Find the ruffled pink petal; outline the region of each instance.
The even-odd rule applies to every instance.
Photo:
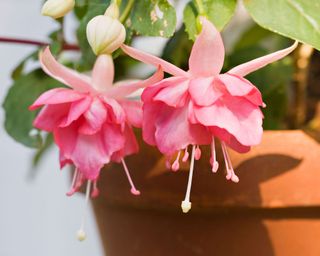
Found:
[[[287,48],[267,55],[253,60],[237,66],[233,68],[227,73],[231,74],[241,76],[243,77],[257,70],[262,68],[267,65],[280,59],[291,53],[296,47],[297,47],[298,43],[297,40],[293,45]]]
[[[48,75],[76,90],[83,92],[88,92],[92,91],[92,88],[90,84],[90,78],[76,72],[58,63],[52,55],[48,46],[43,52],[40,52],[40,56],[39,57],[42,68]]]
[[[85,134],[90,135],[98,132],[102,127],[107,118],[107,109],[105,105],[97,98],[95,98],[91,104],[88,110],[83,114],[84,120],[83,124],[80,126],[78,132],[82,134]]]
[[[191,124],[188,120],[188,108],[186,107],[176,109],[162,104],[161,115],[158,115],[155,121],[156,132],[155,133],[155,138],[158,149],[165,155],[172,155],[177,151],[185,148],[191,144],[201,145],[206,144],[210,144],[211,140],[211,136],[204,126],[197,124]]]
[[[121,48],[125,53],[133,58],[145,63],[158,67],[160,65],[164,71],[175,76],[183,76],[188,77],[189,75],[188,73],[172,64],[163,60],[162,59],[152,55],[139,50],[129,46],[122,44]]]
[[[157,118],[160,114],[164,105],[163,103],[159,102],[155,102],[153,103],[145,103],[143,106],[143,119],[142,126],[143,136],[143,140],[150,145],[156,145],[155,135],[156,129],[155,123]]]
[[[171,77],[160,81],[160,82],[157,83],[146,88],[143,92],[141,97],[143,102],[148,102],[153,101],[154,98],[157,93],[164,88],[172,86],[176,84],[178,84],[182,83],[187,80],[186,78],[182,77]]]
[[[207,107],[202,107],[194,106],[194,113],[196,118],[199,122],[205,126],[216,126],[223,129],[227,130],[231,134],[243,145],[248,146],[256,145],[260,143],[263,130],[262,129],[262,121],[263,115],[260,109],[244,98],[238,97],[225,97],[212,105]]]
[[[260,91],[252,84],[247,80],[242,77],[237,76],[228,74],[222,74],[218,76],[218,80],[220,80],[227,90],[232,96],[242,96],[246,98],[254,104],[259,106],[263,106],[264,105]]]
[[[224,60],[224,45],[220,33],[216,29],[212,23],[205,18],[201,17],[202,26],[202,30],[195,42],[193,46],[189,60],[189,72],[194,76],[210,76],[219,74],[223,66]]]
[[[113,60],[111,55],[99,55],[95,63],[92,73],[92,79],[93,85],[96,90],[100,92],[103,92],[107,90],[112,87],[114,76],[114,65]]]
[[[66,103],[76,101],[86,97],[86,95],[73,90],[68,89],[64,88],[56,88],[51,90],[47,91],[40,95],[40,96],[29,108],[30,110],[34,110],[38,108],[43,105],[55,104]]]
[[[141,101],[123,100],[119,101],[119,102],[123,109],[125,113],[126,117],[126,121],[131,125],[135,127],[140,128],[142,127],[142,121],[143,117],[142,108],[142,103]]]
[[[152,76],[145,80],[141,81],[137,81],[131,82],[127,81],[123,81],[113,84],[115,85],[104,94],[108,97],[116,99],[121,99],[131,94],[139,89],[152,85],[162,80],[164,75],[160,65],[157,70]]]
[[[68,115],[65,117],[64,121],[60,123],[60,127],[65,127],[69,125],[80,118],[82,114],[88,110],[92,102],[92,98],[89,96],[75,102],[73,102],[71,103]]]
[[[185,105],[189,97],[188,92],[189,83],[189,79],[184,79],[184,80],[178,83],[175,82],[161,89],[153,98],[154,101],[161,101],[165,103],[170,106],[177,107],[181,107]]]
[[[218,128],[220,127],[216,127],[212,126],[214,127],[209,127],[209,129],[213,136],[220,139],[221,141],[225,142],[227,146],[236,151],[240,153],[246,153],[251,150],[249,149],[252,147],[242,145],[236,138],[224,129]]]
[[[37,116],[34,121],[33,124],[36,128],[50,132],[51,132],[56,128],[60,126],[60,124],[64,122],[67,115],[70,107],[70,103],[63,103],[65,104],[48,105],[43,108]]]
[[[193,101],[198,105],[203,106],[207,106],[212,104],[217,100],[223,95],[223,92],[219,89],[215,83],[216,78],[210,77],[200,77],[202,78],[197,78],[191,79],[189,88],[189,92]]]
[[[101,131],[103,136],[102,135],[102,140],[107,153],[110,156],[114,153],[118,151],[123,149],[125,146],[126,140],[125,142],[125,137],[121,128],[120,125],[105,123]]]
[[[63,169],[66,165],[71,164],[73,164],[73,162],[69,159],[64,156],[60,150],[59,155],[60,169]]]
[[[101,96],[100,99],[104,102],[106,107],[107,107],[108,111],[107,121],[111,123],[122,124],[125,122],[125,113],[122,107],[117,100],[113,99],[114,98],[109,98],[105,96]]]
[[[124,130],[125,142],[124,148],[119,151],[115,152],[111,157],[111,160],[117,162],[121,162],[121,159],[125,157],[126,156],[138,153],[139,149],[139,146],[132,128],[127,125],[126,125]]]

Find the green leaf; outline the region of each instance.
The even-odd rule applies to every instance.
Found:
[[[320,1],[312,0],[244,0],[245,5],[252,18],[261,26],[267,29],[288,37],[311,45],[319,50],[320,50]]]
[[[14,69],[11,74],[11,78],[14,80],[18,79],[23,73],[24,68],[26,64],[29,60],[36,60],[38,57],[38,50],[37,50],[29,55],[17,65]]]
[[[169,37],[173,35],[175,31],[176,25],[176,12],[174,7],[166,0],[140,0],[135,2],[130,19],[131,23],[131,27],[139,34],[146,36],[154,36]]]
[[[204,13],[201,15],[204,15],[221,31],[224,27],[230,20],[235,12],[236,4],[236,0],[202,0],[203,4]],[[192,1],[188,3],[184,10],[184,23],[190,39],[194,40],[197,33],[197,18],[199,14],[197,8],[196,0],[192,0]]]
[[[40,134],[33,129],[32,123],[37,113],[36,111],[29,111],[28,108],[44,91],[58,87],[63,87],[63,85],[49,77],[40,70],[38,69],[26,75],[22,75],[19,79],[15,80],[6,97],[3,106],[5,113],[5,128],[8,134],[17,141],[29,147],[41,147],[42,141]],[[30,131],[35,131],[34,133]]]

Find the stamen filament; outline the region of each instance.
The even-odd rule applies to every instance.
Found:
[[[225,162],[227,173],[226,179],[229,180],[231,180],[236,183],[240,182],[238,177],[235,173],[233,169],[231,161],[225,144],[224,142],[221,142],[222,151],[224,156]]]
[[[140,195],[140,191],[136,189],[133,182],[129,171],[125,162],[123,158],[122,157],[121,161],[126,174],[131,187],[131,193],[134,195]]]
[[[67,196],[71,196],[76,192],[75,187],[76,182],[78,174],[78,169],[76,168],[74,172],[72,182],[69,190],[66,194]]]
[[[191,205],[190,198],[191,189],[193,174],[194,166],[195,152],[196,146],[194,145],[193,144],[192,151],[190,166],[189,174],[187,188],[186,192],[185,199],[182,201],[181,206],[183,212],[186,213],[191,209]]]
[[[88,180],[86,189],[85,202],[85,203],[83,211],[83,215],[81,224],[80,228],[77,233],[77,239],[80,241],[84,241],[86,238],[86,234],[84,230],[86,215],[87,210],[88,206],[89,198],[91,187],[91,182],[92,181]]]
[[[212,136],[211,150],[212,158],[212,172],[215,173],[217,172],[219,167],[219,163],[217,161],[216,156],[215,141],[214,136]]]
[[[176,159],[172,165],[171,169],[174,171],[178,171],[180,167],[179,161],[180,159],[181,151],[179,151]]]

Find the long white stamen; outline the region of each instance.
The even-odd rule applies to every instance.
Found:
[[[214,136],[212,136],[211,150],[212,160],[212,172],[216,173],[217,172],[219,167],[219,163],[217,161],[216,156],[215,141]]]
[[[123,158],[122,157],[121,161],[126,174],[131,187],[131,193],[134,195],[140,195],[140,191],[136,189],[133,182],[129,171],[125,162]]]
[[[80,241],[82,241],[86,239],[86,234],[84,230],[86,216],[88,205],[90,192],[91,186],[91,181],[89,180],[88,179],[87,183],[85,199],[85,203],[83,211],[83,215],[81,224],[80,228],[77,233],[77,239]]]
[[[172,165],[171,169],[174,171],[178,171],[180,167],[179,161],[180,159],[181,151],[179,151],[177,156],[176,159]]]
[[[191,205],[190,198],[191,189],[193,174],[194,167],[195,151],[196,146],[193,145],[192,150],[191,160],[189,174],[188,182],[187,187],[185,198],[182,202],[181,205],[182,210],[185,214],[186,213],[191,209]]]
[[[68,195],[66,196],[70,196],[74,194],[75,190],[75,186],[78,173],[78,169],[76,168],[74,172],[72,182],[69,190],[66,194]]]
[[[231,180],[236,183],[240,182],[238,177],[235,173],[233,169],[231,161],[225,144],[224,142],[221,142],[221,145],[225,161],[225,162],[227,173],[226,179],[229,180]]]

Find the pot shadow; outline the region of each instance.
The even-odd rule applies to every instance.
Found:
[[[156,256],[160,255],[177,256],[181,255],[188,256],[198,255],[213,256],[274,256],[273,242],[270,238],[264,222],[268,217],[264,213],[259,185],[264,182],[290,171],[299,165],[303,161],[287,155],[277,154],[259,155],[246,160],[234,168],[241,181],[237,184],[226,181],[222,164],[223,160],[221,152],[218,152],[218,159],[221,166],[217,174],[212,174],[208,160],[210,156],[210,151],[204,148],[202,159],[196,162],[191,196],[192,210],[187,214],[181,213],[180,202],[184,197],[188,176],[188,164],[182,165],[180,171],[174,173],[165,169],[163,157],[151,148],[142,149],[144,155],[128,157],[128,166],[140,167],[135,173],[135,180],[142,192],[141,198],[137,199],[129,196],[124,186],[127,182],[124,176],[119,175],[120,166],[116,165],[109,171],[104,171],[102,180],[109,180],[102,189],[102,194],[109,195],[116,193],[116,200],[128,200],[121,205],[117,203],[111,206],[107,204],[100,197],[94,204],[101,233],[105,243],[106,255],[121,255],[132,256],[141,255]],[[129,241],[128,246],[122,246]]]

